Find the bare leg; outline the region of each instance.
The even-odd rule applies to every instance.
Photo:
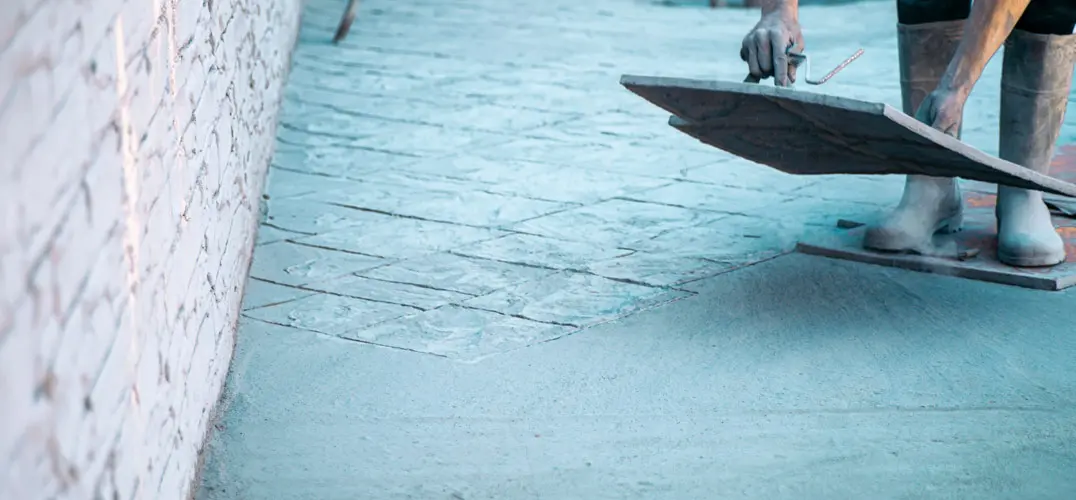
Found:
[[[1042,173],[1048,173],[1053,152],[1065,114],[1076,58],[1076,35],[1072,34],[1076,19],[1076,3],[1066,0],[1038,0],[1032,2],[1005,43],[1002,79],[999,150],[1002,158]],[[1040,192],[998,185],[998,202],[996,214],[998,222],[998,257],[1003,263],[1023,267],[1053,266],[1066,260],[1063,242],[1052,224],[1051,217]]]
[[[897,0],[902,107],[905,113],[914,115],[922,100],[936,88],[956,50],[963,32],[964,21],[970,12],[970,0]],[[930,247],[933,234],[939,231],[952,232],[960,229],[963,215],[962,200],[957,179],[910,175],[906,179],[904,193],[897,207],[878,224],[868,227],[863,246],[878,250],[902,252],[924,250]]]

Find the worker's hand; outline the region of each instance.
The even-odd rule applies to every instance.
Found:
[[[967,97],[967,93],[959,90],[953,90],[938,88],[928,95],[922,102],[916,113],[916,119],[946,134],[956,137],[959,131],[964,107]]]
[[[749,65],[749,73],[760,80],[773,76],[777,86],[787,86],[795,82],[796,67],[790,65],[787,53],[801,53],[805,45],[798,21],[793,14],[779,10],[764,15],[756,25],[746,36],[743,41],[740,56]]]

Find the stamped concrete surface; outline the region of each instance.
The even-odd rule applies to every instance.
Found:
[[[344,1],[310,0],[287,94],[261,229],[221,419],[209,444],[199,499],[843,498],[1076,498],[1076,421],[1072,293],[1037,292],[789,254],[800,234],[847,217],[862,220],[900,198],[900,177],[792,177],[709,149],[666,126],[667,115],[619,86],[620,73],[740,80],[739,41],[758,13],[626,0],[520,2],[427,0],[364,2],[348,39],[336,47],[329,43]],[[893,4],[883,1],[801,10],[811,56],[820,67],[864,47],[865,56],[817,91],[890,103],[899,103]],[[967,107],[965,138],[987,152],[995,152],[999,58],[995,58]],[[1063,141],[1076,131],[1069,117]]]

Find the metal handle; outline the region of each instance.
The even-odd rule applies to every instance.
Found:
[[[804,81],[811,85],[820,85],[825,83],[835,75],[861,56],[864,51],[861,47],[852,55],[843,61],[835,68],[821,78],[816,80],[810,77],[810,67],[807,55],[800,53],[788,53],[789,63],[790,68],[797,68],[802,65],[805,65],[805,70],[803,76]],[[761,79],[749,74],[744,80],[744,83],[759,83]]]
[[[796,68],[806,60],[806,56],[802,54],[787,52],[786,51],[789,61],[788,65],[790,69]],[[744,78],[744,83],[760,83],[761,79],[749,74]],[[792,46],[788,49],[791,50]]]

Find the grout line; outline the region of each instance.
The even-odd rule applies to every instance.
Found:
[[[287,238],[281,241],[309,248],[314,248],[323,250],[332,251],[354,255],[380,259],[387,261],[392,261],[393,258],[370,254],[316,244]],[[387,264],[382,264],[375,267],[380,267]],[[318,236],[317,234],[309,236]]]
[[[359,273],[364,273],[371,270],[366,270],[353,274],[357,277],[387,283],[402,285],[412,286],[429,290],[443,292],[455,293],[468,296],[470,298],[482,296],[481,295],[468,292],[464,292],[456,290],[444,289],[422,284],[397,281],[366,276]]]
[[[578,325],[545,320],[540,320],[524,316],[520,314],[515,314],[505,313],[500,311],[462,304],[456,304],[456,306],[461,308],[492,313],[507,317],[515,318],[537,323],[578,329],[581,327]]]
[[[384,348],[449,359],[452,359],[445,355],[403,347],[384,344],[352,338],[346,337],[317,330],[295,326],[243,315],[245,319],[305,332],[310,332],[315,334],[333,339]],[[369,328],[377,324],[364,328]]]
[[[284,304],[308,297],[310,295],[302,295],[304,296],[295,297],[288,299],[280,301],[248,308],[242,310],[243,313]],[[251,278],[255,280],[268,283],[271,283],[260,279]],[[275,282],[270,284],[276,284]],[[312,295],[315,292],[311,292]]]
[[[267,227],[284,232],[291,233],[296,235],[307,236],[314,236],[318,233],[309,233],[301,231],[296,231],[283,228],[271,222],[261,221],[260,225]]]
[[[322,294],[345,298],[353,299],[410,308],[422,312],[424,312],[435,308],[428,309],[409,304],[402,303],[344,294],[322,289],[310,288],[309,285],[292,285],[274,281],[264,278],[256,278],[252,277],[252,279],[256,279],[263,282],[307,292],[313,292],[313,294]],[[329,278],[320,282],[331,281],[355,275],[350,273],[343,275]]]
[[[543,270],[550,271],[554,273],[572,273],[592,276],[612,281],[659,290],[674,291],[691,291],[675,288],[683,283],[674,286],[662,285],[655,285],[640,281],[627,278],[616,277],[603,275],[589,270],[571,267],[558,268],[523,262],[497,259],[483,256],[473,255],[460,253],[456,251],[446,252],[459,257],[482,260]],[[616,259],[626,257],[638,253],[638,251],[624,248],[630,253],[611,258]],[[508,286],[520,285],[524,283],[513,284]]]

